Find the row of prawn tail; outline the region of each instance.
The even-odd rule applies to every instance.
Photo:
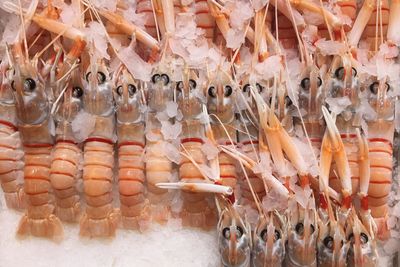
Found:
[[[89,213],[84,213],[81,218],[80,223],[80,233],[79,233],[81,237],[96,238],[104,238],[115,237],[116,231],[120,221],[120,213],[119,209],[111,209],[108,214],[104,217],[100,218],[96,218],[87,214]]]
[[[44,212],[45,216],[36,216],[40,214],[41,211],[36,210],[37,214],[33,214],[36,212],[33,210],[28,208],[27,212],[24,214],[19,223],[17,231],[17,237],[21,238],[25,238],[31,236],[47,238],[51,239],[56,242],[60,242],[63,238],[63,227],[61,222],[59,218],[51,212],[46,212],[45,210],[49,211],[53,210],[53,206],[49,204],[39,208],[40,209],[44,208],[41,212],[45,211]]]

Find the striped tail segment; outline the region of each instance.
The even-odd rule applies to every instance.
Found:
[[[19,210],[24,209],[26,205],[24,196],[23,185],[20,183],[23,179],[23,163],[22,159],[24,154],[21,148],[21,143],[19,133],[16,126],[6,121],[0,121],[0,179],[1,187],[3,191],[7,207],[13,209]]]
[[[368,194],[368,202],[371,209],[371,213],[374,218],[381,218],[386,216],[388,212],[388,198],[391,186],[393,166],[393,162],[392,158],[393,152],[392,142],[386,139],[382,138],[369,138],[368,141],[371,172],[370,183]]]
[[[47,237],[56,239],[60,239],[63,234],[63,230],[60,219],[53,214],[54,210],[54,206],[52,203],[52,199],[50,177],[51,151],[52,151],[53,144],[43,143],[32,143],[30,144],[24,144],[25,155],[24,178],[24,189],[27,199],[27,212],[21,220],[17,232],[17,234],[22,236],[30,234],[34,236]]]
[[[183,205],[181,214],[183,225],[193,227],[208,229],[215,227],[216,219],[215,209],[213,207],[211,195],[206,193],[202,193],[182,191]],[[201,165],[206,164],[206,158],[201,148],[203,141],[201,138],[181,138],[181,143],[184,148],[184,152],[189,154],[194,159],[197,164]],[[205,179],[196,166],[186,157],[182,157],[179,168],[179,172],[180,180],[186,182],[201,182]]]
[[[84,146],[83,175],[84,191],[87,205],[85,214],[82,216],[80,224],[80,233],[82,236],[103,237],[115,236],[115,233],[118,222],[118,214],[112,204],[113,198],[112,194],[113,180],[114,157],[113,153],[114,149],[114,145],[111,140],[103,138],[92,137],[87,139]]]
[[[164,223],[168,221],[170,215],[171,195],[168,190],[159,188],[155,185],[158,183],[170,182],[172,179],[172,171],[173,167],[172,163],[165,155],[162,137],[161,133],[156,131],[153,133],[160,136],[159,141],[153,141],[147,140],[146,145],[146,178],[148,193],[148,198],[150,203],[152,220],[160,223]]]
[[[55,145],[53,151],[51,164],[50,177],[51,184],[53,188],[56,201],[55,213],[62,221],[71,222],[78,222],[80,214],[80,198],[76,187],[78,179],[80,178],[79,164],[81,157],[81,150],[74,141],[66,140],[58,140]]]
[[[118,144],[118,157],[119,179],[119,192],[120,196],[122,223],[125,228],[132,229],[138,229],[141,227],[142,223],[149,220],[148,200],[147,200],[145,195],[144,150],[145,145],[143,142],[131,141],[127,141]]]

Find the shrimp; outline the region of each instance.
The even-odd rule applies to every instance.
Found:
[[[269,212],[268,216],[261,216],[258,221],[257,225],[253,232],[252,262],[253,266],[257,267],[278,266],[282,266],[285,256],[286,228],[285,230],[286,218],[282,216],[276,211],[273,212]]]
[[[354,210],[350,218],[348,226],[346,230],[347,239],[350,244],[350,248],[347,257],[347,266],[351,267],[356,266],[361,266],[370,267],[377,266],[377,262],[378,256],[376,248],[376,242],[371,236],[369,232],[360,220]]]
[[[77,191],[76,185],[78,180],[81,176],[80,167],[80,162],[82,157],[82,153],[81,149],[78,145],[79,141],[75,135],[71,125],[73,121],[82,108],[83,88],[78,68],[73,72],[68,86],[64,94],[63,102],[55,119],[57,123],[56,134],[56,143],[53,149],[50,171],[50,180],[56,200],[55,214],[63,221],[70,222],[75,222],[79,221],[80,211],[80,197]]]
[[[52,238],[56,240],[61,240],[63,233],[63,229],[59,218],[53,214],[54,207],[51,201],[50,167],[51,153],[53,145],[53,137],[50,130],[54,122],[53,121],[50,112],[50,108],[44,84],[35,64],[23,56],[21,43],[16,43],[13,48],[13,55],[15,62],[13,65],[15,72],[13,79],[12,86],[15,91],[16,107],[16,113],[18,120],[18,125],[22,138],[25,151],[24,181],[24,190],[27,197],[27,212],[22,218],[18,226],[17,235],[22,236],[30,235]]]
[[[294,198],[290,199],[288,210],[288,231],[287,229],[288,240],[286,248],[287,250],[285,262],[287,266],[291,267],[298,266],[317,266],[317,257],[316,248],[318,232],[318,228],[316,216],[315,206],[313,207],[314,198],[312,196],[308,201],[305,207],[300,205]]]
[[[228,203],[220,213],[220,217],[217,228],[218,236],[218,245],[221,258],[221,262],[222,266],[237,267],[241,266],[245,267],[250,266],[251,260],[251,233],[250,226],[246,220],[242,218],[232,205]]]
[[[254,120],[258,118],[252,118],[257,115],[255,103],[252,99],[250,92],[251,83],[245,83],[242,87],[242,93],[239,93],[243,100],[248,102],[248,104],[251,110],[244,110],[239,114],[240,122],[240,129],[238,132],[238,138],[240,146],[240,150],[247,156],[255,161],[259,160],[259,155],[260,151],[259,146],[261,145],[259,141],[259,130],[255,121]],[[252,171],[247,169],[248,176],[250,183],[249,185],[245,179],[240,179],[241,190],[243,202],[250,201],[250,203],[254,202],[250,187],[251,186],[260,201],[266,194],[264,183],[262,179]],[[260,94],[267,89],[259,83],[256,83],[255,86]]]
[[[161,67],[166,66],[160,64],[159,69],[155,70],[151,80],[151,84],[148,93],[148,109],[146,121],[146,178],[148,193],[148,197],[151,209],[151,215],[154,220],[160,222],[166,222],[169,218],[172,195],[167,190],[158,188],[156,185],[158,183],[172,181],[172,170],[173,166],[171,161],[165,154],[163,150],[164,144],[165,141],[161,132],[161,123],[157,117],[157,113],[162,112],[165,110],[167,102],[172,100],[173,92],[173,83],[170,79],[171,74],[166,70]]]
[[[196,96],[196,92],[200,92],[199,86],[196,81],[197,79],[195,72],[184,74],[184,80],[177,83],[176,91],[176,96],[179,108],[183,114],[181,140],[181,154],[188,155],[191,159],[184,157],[180,160],[179,173],[180,181],[185,182],[205,182],[202,174],[191,161],[195,161],[197,165],[202,165],[206,164],[207,160],[206,156],[202,149],[205,137],[205,128],[201,120],[201,116],[203,116],[203,104],[201,99]],[[211,201],[209,194],[182,191],[183,205],[181,214],[183,225],[202,228],[206,229],[214,226],[216,222],[216,216],[214,206]]]
[[[388,232],[386,223],[388,211],[388,196],[390,191],[393,168],[392,156],[393,152],[394,126],[394,100],[392,87],[384,79],[378,82],[374,82],[369,86],[368,101],[375,111],[378,117],[373,120],[367,121],[368,125],[368,138],[367,136],[369,150],[370,172],[370,178],[368,190],[368,204],[371,209],[371,213],[375,220],[378,227],[378,238],[387,238]]]
[[[118,173],[121,216],[123,227],[130,229],[144,229],[149,219],[149,203],[145,195],[145,172],[144,159],[145,137],[144,131],[145,129],[144,121],[145,117],[143,112],[142,93],[139,87],[139,84],[124,67],[121,71],[117,72],[115,79],[116,84],[114,92],[114,97],[116,105],[118,143],[118,161],[119,175]]]
[[[86,140],[84,146],[83,171],[83,181],[85,197],[87,206],[85,211],[80,221],[80,235],[92,237],[103,237],[114,236],[118,222],[118,213],[113,207],[112,202],[113,198],[112,194],[114,158],[115,123],[114,112],[114,104],[112,94],[112,85],[107,68],[103,60],[99,60],[99,62],[92,62],[87,71],[85,76],[86,80],[83,90],[83,106],[85,111],[93,116],[95,121],[94,128]]]
[[[236,146],[236,126],[235,113],[233,107],[235,95],[231,78],[228,73],[224,72],[222,69],[218,69],[214,76],[210,78],[209,83],[206,89],[207,99],[207,110],[210,115],[211,127],[216,141],[227,145]],[[220,176],[222,185],[226,185],[235,189],[238,177],[234,160],[224,152],[220,152],[219,157]]]
[[[25,196],[22,183],[23,179],[23,158],[24,154],[22,149],[22,145],[19,132],[17,127],[16,104],[11,85],[11,70],[3,69],[2,72],[0,92],[0,152],[1,156],[0,175],[0,180],[6,203],[8,208],[20,210],[24,209],[26,205],[25,200]],[[2,68],[8,68],[2,65]]]

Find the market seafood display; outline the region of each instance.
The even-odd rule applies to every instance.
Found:
[[[114,0],[108,1],[86,0],[1,1],[1,12],[7,20],[0,25],[2,36],[0,44],[0,182],[8,208],[25,211],[16,229],[18,237],[42,237],[61,242],[63,237],[63,223],[79,223],[80,237],[111,238],[118,234],[118,227],[148,232],[151,224],[165,224],[172,219],[179,219],[183,227],[206,231],[215,230],[222,266],[377,266],[382,247],[392,244],[385,252],[390,258],[400,244],[400,190],[395,168],[395,133],[400,128],[399,105],[400,66],[398,62],[400,35],[400,0],[335,1],[189,0]]]

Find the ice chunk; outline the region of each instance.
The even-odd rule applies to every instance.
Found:
[[[166,103],[166,112],[169,118],[173,118],[173,117],[177,116],[178,110],[178,104],[176,102],[170,101]]]
[[[93,54],[95,58],[101,58],[110,59],[110,57],[107,52],[108,44],[106,36],[106,32],[104,28],[100,23],[93,21],[92,20],[84,30],[84,32],[86,36],[87,42],[91,44],[87,46],[91,49]]]
[[[339,114],[343,112],[346,108],[352,104],[350,98],[349,100],[348,96],[343,96],[345,97],[335,97],[337,98],[327,97],[325,102],[329,104],[329,110],[334,113],[337,114]]]
[[[173,125],[171,122],[167,121],[161,121],[161,132],[165,140],[173,140],[177,139],[180,134],[182,130],[182,126],[181,123],[177,122],[176,121]]]
[[[324,37],[323,39],[319,39],[315,44],[315,45],[319,50],[323,56],[332,55],[342,55],[346,51],[346,47],[344,43],[342,42],[330,40],[326,40]]]
[[[129,47],[124,47],[118,51],[118,58],[122,61],[129,71],[134,77],[135,78],[144,81],[149,81],[151,76],[152,67],[149,63],[145,61],[134,51],[132,46],[127,46]]]
[[[211,160],[215,159],[218,155],[219,151],[217,147],[207,138],[204,139],[204,143],[201,147],[202,152],[206,155],[207,159],[207,160]]]
[[[179,151],[177,147],[172,144],[168,142],[163,142],[164,148],[164,155],[171,161],[177,164],[179,164],[181,159],[181,156]]]
[[[74,135],[78,142],[82,142],[83,141],[93,132],[95,125],[96,121],[96,117],[88,113],[81,109],[72,122],[71,124]]]

